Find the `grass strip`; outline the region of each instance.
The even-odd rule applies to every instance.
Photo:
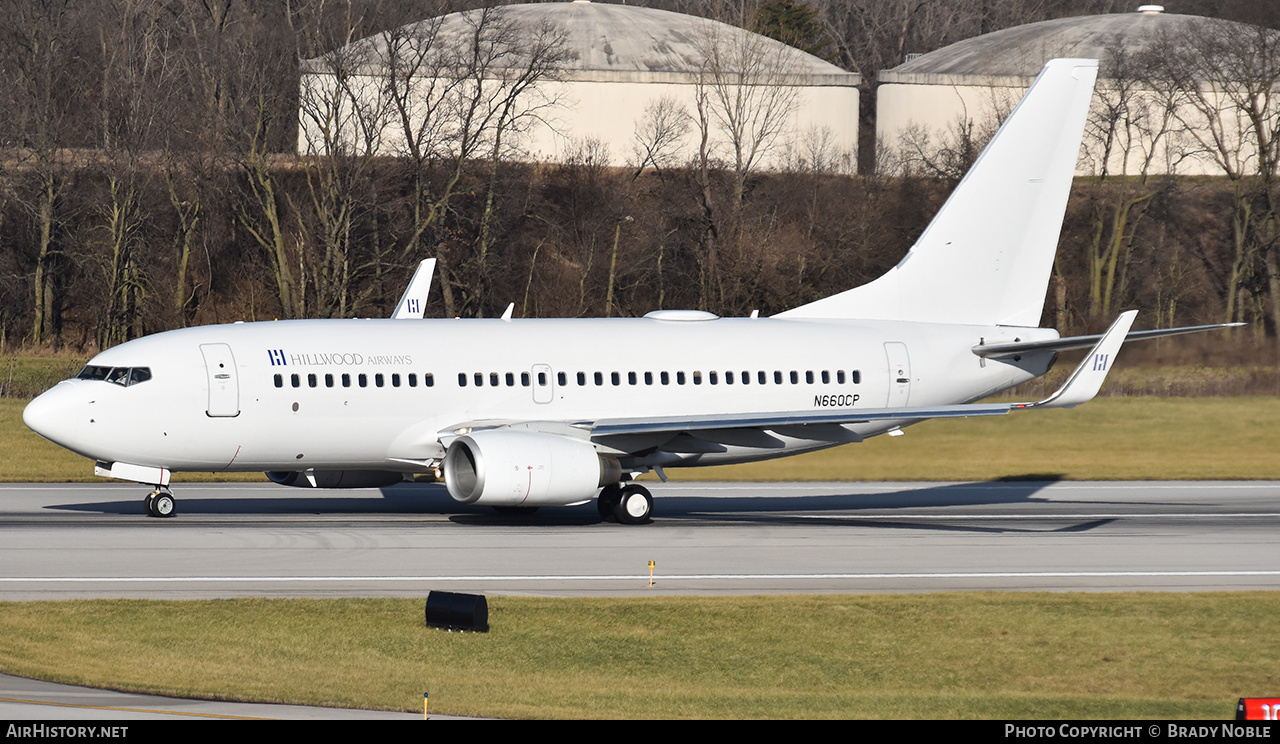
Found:
[[[428,691],[434,713],[521,718],[1175,718],[1230,719],[1240,696],[1274,695],[1280,687],[1280,647],[1264,642],[1280,632],[1280,593],[1276,592],[1212,593],[970,593],[903,595],[807,595],[724,597],[560,598],[490,596],[490,634],[451,633],[424,627],[421,599],[245,599],[202,601],[87,600],[60,602],[0,603],[0,668],[9,673],[124,690],[210,698],[415,711]]]

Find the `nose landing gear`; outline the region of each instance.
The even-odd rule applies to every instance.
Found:
[[[174,517],[176,510],[176,503],[174,498],[167,488],[161,487],[146,496],[144,502],[147,512],[151,517],[162,518]]]

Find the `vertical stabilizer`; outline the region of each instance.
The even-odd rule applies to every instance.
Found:
[[[1097,60],[1059,59],[1050,61],[910,251],[895,268],[869,284],[778,314],[784,318],[857,318],[983,325],[1036,326],[1039,322],[1097,72]]]

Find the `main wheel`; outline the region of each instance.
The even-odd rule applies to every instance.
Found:
[[[176,504],[175,500],[171,494],[164,492],[158,492],[151,497],[150,506],[150,510],[153,516],[164,518],[168,518],[174,516],[176,509]]]
[[[633,484],[622,489],[620,500],[614,509],[614,514],[619,523],[632,525],[645,523],[651,520],[653,504],[652,497],[645,487]]]
[[[602,519],[606,521],[617,521],[615,511],[622,497],[623,490],[621,486],[616,484],[604,487],[601,492],[597,500],[598,511]]]

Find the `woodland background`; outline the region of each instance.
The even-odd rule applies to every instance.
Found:
[[[969,36],[1063,15],[1133,10],[1131,2],[1020,0],[817,0],[800,4],[671,0],[645,4],[744,25],[816,53],[863,75],[863,145],[856,174],[801,160],[787,172],[745,172],[721,162],[666,162],[645,158],[645,133],[638,131],[630,168],[607,167],[589,141],[565,164],[522,162],[483,125],[471,130],[442,109],[441,134],[422,150],[397,157],[364,156],[357,149],[320,155],[297,155],[300,62],[341,47],[346,41],[479,3],[358,0],[0,0],[0,258],[0,347],[6,350],[68,349],[83,354],[152,332],[190,325],[290,317],[387,317],[419,259],[440,260],[427,316],[497,316],[513,301],[516,317],[635,316],[660,308],[701,308],[723,315],[769,314],[866,282],[898,262],[945,198],[982,142],[970,131],[907,168],[874,161],[874,83],[876,71]],[[1242,320],[1251,326],[1212,342],[1245,355],[1272,354],[1280,313],[1275,166],[1280,117],[1268,99],[1257,127],[1269,156],[1249,171],[1197,178],[1114,174],[1076,179],[1043,321],[1068,334],[1097,331],[1121,309],[1139,308],[1142,328]],[[1166,10],[1280,27],[1280,9],[1268,2],[1170,2]],[[1280,46],[1268,29],[1249,42],[1250,84],[1267,94],[1280,85]],[[491,65],[504,43],[519,44],[495,15]],[[557,66],[553,42],[536,74],[552,80]],[[453,60],[458,81],[480,68],[473,60]]]

